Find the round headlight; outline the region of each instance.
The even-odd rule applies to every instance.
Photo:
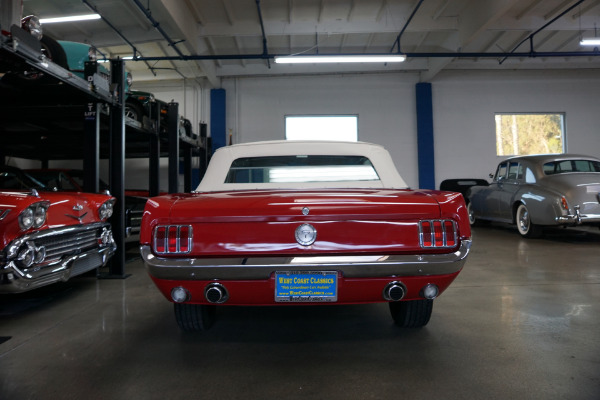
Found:
[[[97,61],[98,57],[96,48],[92,46],[90,46],[88,50],[88,57],[90,61]]]
[[[40,227],[44,224],[46,220],[47,210],[46,206],[42,205],[38,205],[35,209],[33,216],[33,225],[36,229]]]
[[[133,78],[131,72],[128,72],[126,76],[126,82],[128,86],[131,86],[133,82]]]
[[[23,210],[19,216],[19,221],[20,227],[22,230],[26,230],[31,228],[34,224],[34,209],[31,207],[29,207],[24,210]]]
[[[110,200],[102,204],[99,209],[99,216],[101,220],[105,220],[112,216],[113,212],[113,202],[114,201]]]
[[[38,40],[41,40],[43,33],[42,26],[38,17],[33,15],[23,18],[22,22],[23,28],[27,31],[34,37]]]

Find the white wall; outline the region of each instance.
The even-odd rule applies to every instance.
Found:
[[[550,112],[565,113],[567,152],[585,154],[600,157],[600,115],[597,102],[600,91],[600,75],[597,70],[582,71],[521,71],[465,72],[453,71],[440,74],[432,84],[435,139],[436,182],[438,186],[443,179],[459,177],[488,178],[488,174],[494,172],[496,164],[505,157],[496,156],[494,112]]]
[[[600,156],[600,114],[596,103],[600,89],[600,77],[597,70],[584,71],[488,71],[453,71],[441,73],[432,83],[433,98],[436,186],[445,178],[486,178],[494,169],[500,158],[496,156],[494,116],[495,112],[566,112],[567,151]],[[311,114],[357,114],[359,118],[359,140],[382,144],[390,151],[401,174],[411,187],[418,187],[415,88],[418,75],[407,73],[286,77],[242,78],[225,80],[223,86],[227,92],[227,127],[232,130],[234,143],[284,138],[284,115]]]
[[[397,167],[409,185],[415,186],[418,179],[416,168],[417,158],[415,103],[415,85],[417,81],[417,74],[394,74],[366,75],[346,75],[299,77],[238,78],[224,81],[222,87],[226,89],[227,127],[232,130],[234,143],[281,139],[285,138],[284,121],[285,115],[303,115],[353,114],[358,115],[359,140],[384,145],[392,154]]]

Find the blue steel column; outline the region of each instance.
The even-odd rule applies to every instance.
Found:
[[[212,152],[221,147],[226,146],[226,93],[225,89],[211,89],[211,101],[210,108],[211,106],[210,117],[211,130],[212,148]]]
[[[428,189],[435,189],[435,173],[434,150],[434,134],[433,121],[432,98],[432,87],[431,83],[424,83],[416,83],[416,96],[417,128],[418,160],[419,188]]]

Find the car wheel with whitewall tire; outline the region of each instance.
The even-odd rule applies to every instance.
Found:
[[[528,209],[524,204],[520,204],[517,208],[515,216],[515,220],[517,227],[518,231],[523,237],[530,238],[538,238],[542,236],[543,230],[541,226],[535,224],[531,221],[531,217]]]
[[[180,328],[185,331],[202,331],[207,330],[214,324],[216,317],[216,306],[212,305],[204,305],[190,304],[174,303],[174,308],[176,320]]]
[[[424,299],[424,300],[401,301],[395,302],[390,302],[389,306],[392,317],[396,325],[408,328],[419,328],[424,326],[429,322],[432,312],[433,304],[433,300]]]
[[[475,218],[473,209],[472,208],[472,203],[470,202],[468,202],[467,207],[468,216],[470,225],[474,225],[477,223],[477,219]]]

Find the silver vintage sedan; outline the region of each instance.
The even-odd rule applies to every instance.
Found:
[[[600,226],[600,158],[571,154],[561,155],[542,155],[513,157],[500,162],[489,186],[474,186],[467,191],[468,211],[471,224],[481,220],[505,222],[515,224],[521,236],[532,238],[542,236],[544,226],[574,226],[582,224]]]

